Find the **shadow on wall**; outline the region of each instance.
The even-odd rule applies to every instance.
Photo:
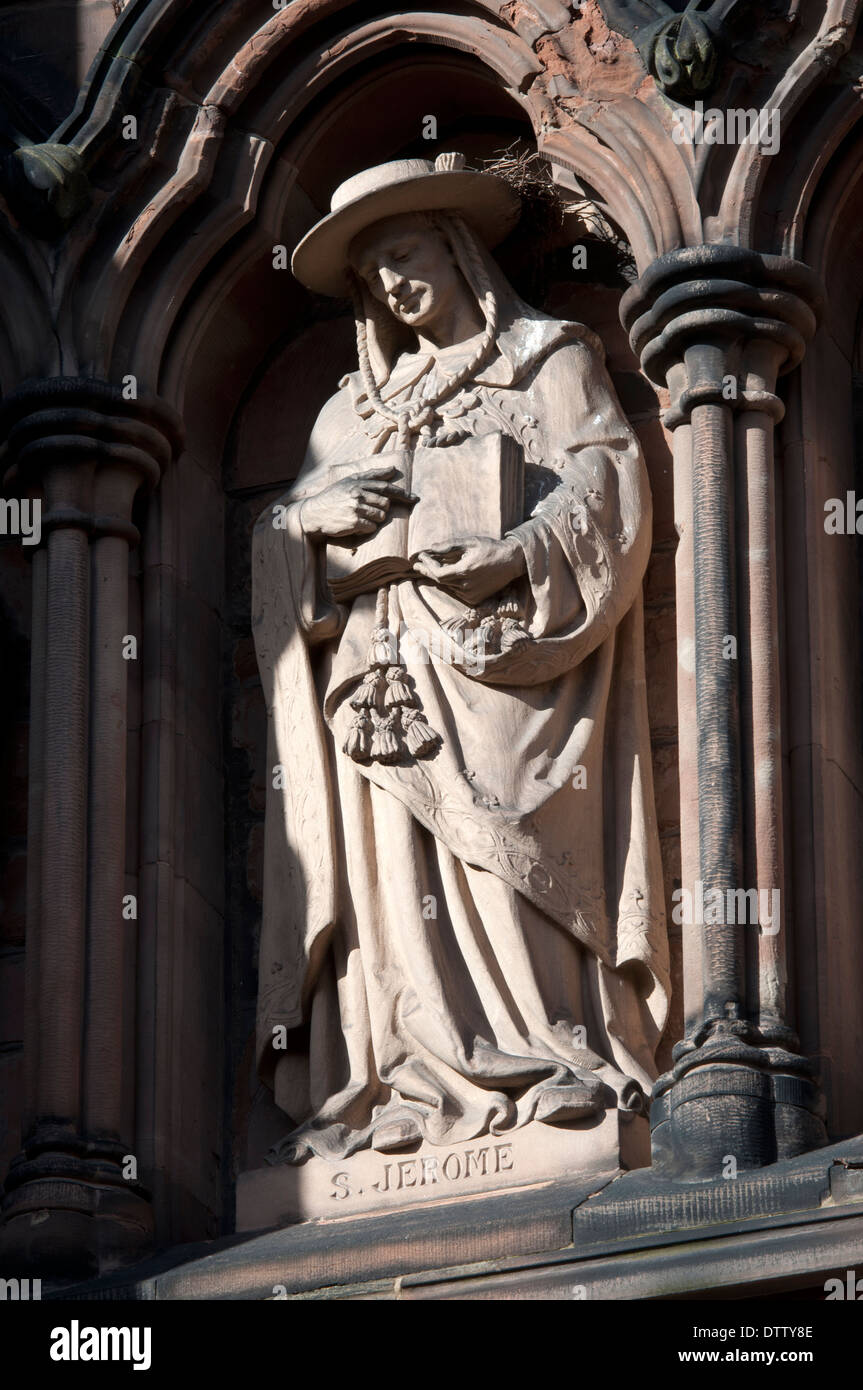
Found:
[[[38,143],[47,139],[74,106],[77,94],[93,59],[120,12],[114,0],[78,0],[77,4],[64,0],[51,3],[0,6],[0,83],[4,96],[0,112],[0,147],[5,153],[25,142]]]

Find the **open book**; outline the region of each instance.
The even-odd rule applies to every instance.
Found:
[[[390,481],[421,499],[412,507],[392,498],[387,517],[373,534],[328,541],[326,559],[328,585],[335,599],[343,601],[387,583],[406,578],[412,571],[412,561],[421,550],[445,548],[456,540],[484,536],[499,539],[523,520],[524,460],[520,444],[506,434],[490,433],[447,446],[394,451],[363,461],[332,466],[329,476],[330,483],[371,469],[394,466],[397,470]]]

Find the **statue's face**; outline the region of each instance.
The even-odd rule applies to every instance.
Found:
[[[406,214],[383,219],[359,235],[350,246],[350,257],[353,267],[375,298],[387,306],[399,321],[414,329],[431,329],[451,311],[457,299],[468,291],[455,263],[451,248],[442,233],[417,214]]]

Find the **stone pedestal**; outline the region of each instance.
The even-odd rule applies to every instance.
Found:
[[[386,1155],[368,1149],[341,1161],[313,1157],[299,1165],[277,1165],[240,1174],[237,1193],[237,1231],[268,1229],[313,1219],[335,1218],[374,1211],[385,1212],[420,1205],[432,1206],[476,1195],[539,1188],[590,1173],[604,1175],[641,1167],[651,1160],[647,1119],[629,1112],[609,1109],[597,1123],[553,1126],[535,1123],[503,1136],[485,1136],[446,1147],[424,1144]]]

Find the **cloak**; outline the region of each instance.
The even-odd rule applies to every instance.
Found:
[[[459,863],[492,875],[537,913],[580,944],[601,971],[606,1059],[647,1087],[656,1074],[654,1055],[668,1009],[668,961],[645,686],[641,587],[651,545],[651,502],[644,460],[605,371],[601,343],[586,326],[541,315],[511,296],[493,358],[455,397],[437,408],[447,430],[473,434],[505,430],[520,441],[525,454],[525,519],[512,531],[525,553],[526,575],[517,585],[529,640],[508,651],[487,653],[481,671],[439,659],[442,626],[465,612],[464,604],[428,583],[402,582],[393,587],[402,638],[401,652],[425,719],[442,737],[435,757],[392,765],[350,763],[342,751],[353,711],[347,702],[364,674],[375,613],[375,594],[361,595],[348,607],[334,604],[325,586],[323,548],[307,541],[299,522],[300,503],[326,486],[331,464],[367,460],[386,446],[386,425],[367,403],[359,373],[346,376],[317,419],[297,481],[257,522],[253,545],[253,629],[268,713],[268,769],[263,916],[259,957],[258,1064],[282,1108],[299,1121],[310,1106],[294,1057],[273,1047],[274,1028],[293,1029],[310,1018],[314,997],[331,971],[351,908],[346,879],[346,826],[365,814],[344,779],[364,779],[396,802]],[[398,357],[380,394],[397,405],[434,378],[435,364],[419,352]]]

